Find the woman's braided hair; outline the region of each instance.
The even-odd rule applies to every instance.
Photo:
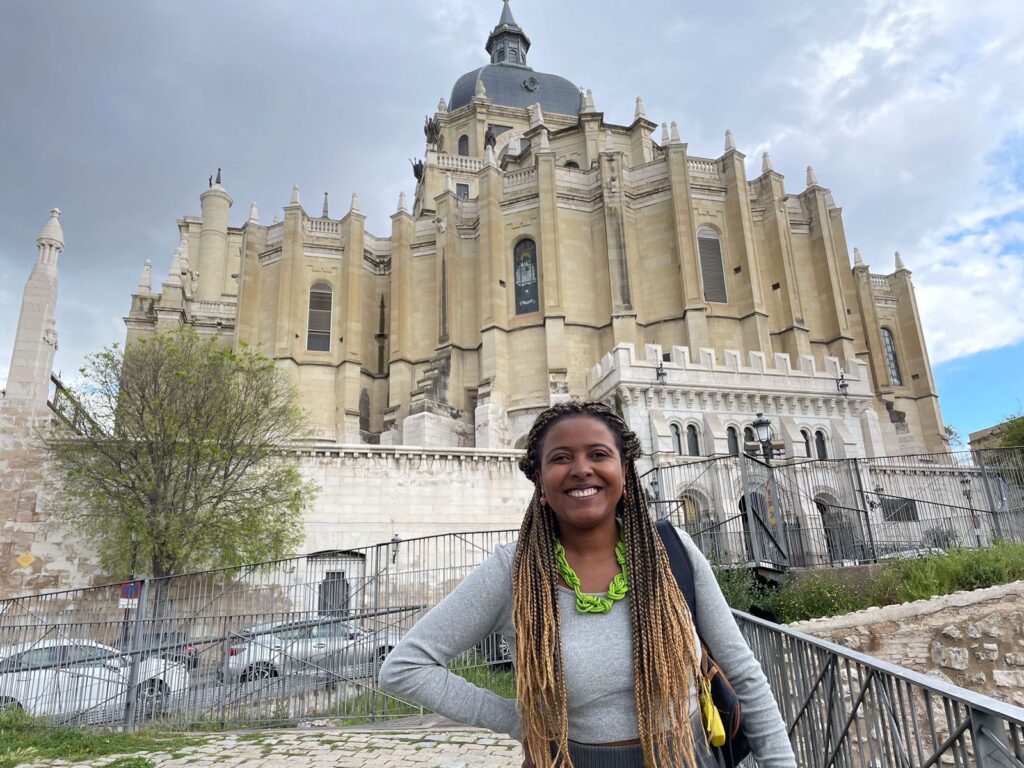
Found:
[[[690,720],[690,691],[698,679],[700,655],[689,610],[673,576],[663,544],[652,522],[634,463],[643,453],[637,436],[613,410],[601,403],[568,401],[542,411],[530,430],[525,456],[519,467],[536,487],[521,527],[513,565],[513,619],[517,638],[516,681],[527,755],[538,768],[550,764],[554,750],[554,765],[572,766],[568,750],[568,707],[563,667],[555,553],[557,522],[549,505],[541,505],[541,452],[543,440],[551,426],[562,419],[581,416],[600,419],[614,435],[625,470],[625,496],[617,506],[628,566],[637,723],[645,764],[682,768],[693,765],[695,747]]]

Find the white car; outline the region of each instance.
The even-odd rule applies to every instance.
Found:
[[[132,657],[114,648],[87,639],[53,639],[0,648],[0,708],[16,706],[35,716],[65,717],[91,712],[124,713],[129,694],[135,697],[137,720],[162,711],[174,695],[188,689],[189,673],[182,664],[155,658],[141,658],[134,690],[128,691]]]

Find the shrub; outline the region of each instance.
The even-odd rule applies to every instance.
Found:
[[[857,593],[829,572],[818,572],[787,580],[777,590],[775,597],[776,612],[780,621],[785,623],[827,616],[840,615],[867,607],[871,604],[862,593]]]

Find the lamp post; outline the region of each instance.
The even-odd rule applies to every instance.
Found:
[[[836,380],[837,390],[841,393],[844,398],[848,396],[849,383],[845,378],[844,372],[840,371],[839,377]]]
[[[657,380],[659,384],[664,385],[667,381],[668,374],[663,365],[663,361],[659,360],[656,369],[656,374]]]
[[[390,544],[391,564],[395,564],[399,553],[399,549],[402,539],[396,532],[390,540]]]
[[[982,545],[980,534],[980,519],[973,507],[972,501],[971,478],[965,473],[961,473],[958,478],[960,484],[970,512],[976,540],[976,546],[980,549]]]
[[[756,417],[751,426],[755,434],[756,439],[760,444],[765,462],[770,465],[773,454],[772,440],[773,436],[771,421],[761,413],[757,413]]]

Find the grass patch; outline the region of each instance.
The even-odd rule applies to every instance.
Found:
[[[158,732],[120,733],[115,732],[101,733],[83,729],[54,727],[46,721],[32,717],[19,710],[0,711],[0,768],[14,768],[17,764],[47,759],[57,759],[76,762],[112,754],[146,751],[163,752],[204,743],[204,740],[179,736],[169,736]],[[121,768],[148,768],[152,765],[150,761],[138,758],[126,758],[112,764]]]
[[[1024,579],[1024,545],[998,542],[986,549],[949,549],[946,553],[889,563],[877,573],[865,589],[853,590],[828,569],[803,575],[798,579],[790,577],[776,586],[763,583],[748,569],[716,569],[716,575],[724,596],[731,607],[748,612],[753,608],[770,613],[783,623],[844,614],[874,606],[883,606],[950,594],[958,591],[979,589]]]

